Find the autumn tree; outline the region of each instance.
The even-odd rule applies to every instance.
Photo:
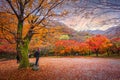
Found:
[[[74,43],[75,42],[71,40],[59,40],[55,42],[55,54],[58,54],[56,55],[61,54],[69,53],[70,52],[72,47],[69,45]]]
[[[15,30],[8,31],[10,27],[10,25],[8,29],[6,29],[6,27],[2,26],[2,30],[9,32],[9,33],[11,32],[13,36],[14,35],[15,36],[16,48],[17,54],[19,55],[20,59],[20,63],[19,67],[22,68],[24,68],[29,67],[28,52],[29,44],[33,35],[36,34],[38,34],[37,31],[38,30],[44,27],[45,27],[45,26],[49,20],[50,17],[55,16],[56,16],[56,13],[57,7],[60,7],[62,3],[63,5],[64,0],[1,0],[1,4],[0,5],[1,9],[0,12],[3,12],[9,14],[14,16],[16,21],[13,22],[16,22],[17,26],[16,27],[16,31],[17,32],[13,33],[11,31],[15,32],[13,31]],[[27,23],[31,26],[28,29],[28,31],[26,31],[26,35],[23,36],[23,31],[26,23]],[[62,10],[61,12],[62,13],[58,15],[60,16],[66,14],[67,12]],[[14,28],[13,25],[11,28],[15,29]]]
[[[115,38],[111,39],[112,44],[113,44],[111,48],[110,49],[113,54],[117,54],[120,55],[120,38],[118,37],[119,38]]]
[[[97,35],[95,36],[94,36],[90,38],[89,37],[86,41],[90,47],[91,50],[96,53],[96,56],[99,56],[97,55],[101,52],[99,51],[105,50],[111,46],[112,46],[112,45],[109,39],[102,35]]]

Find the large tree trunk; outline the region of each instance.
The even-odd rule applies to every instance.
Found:
[[[27,40],[25,40],[21,46],[20,44],[21,55],[21,59],[19,67],[21,68],[25,68],[29,67],[29,63],[28,50],[29,41]]]
[[[20,63],[19,68],[25,68],[29,67],[29,62],[28,55],[28,51],[29,39],[25,39],[25,41],[22,37],[22,36],[23,22],[21,21],[18,22],[17,36],[17,47],[16,45],[17,54],[19,55],[20,59]]]

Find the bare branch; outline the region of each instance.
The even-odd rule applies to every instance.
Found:
[[[16,33],[15,33],[8,28],[2,27],[0,27],[1,30],[6,31],[11,34],[15,37],[16,37]]]
[[[62,0],[62,1],[56,4],[56,2],[52,4],[54,5],[51,5],[51,6],[48,10],[47,12],[41,20],[38,20],[40,21],[36,23],[37,25],[38,26],[48,15],[51,10],[63,2],[65,0]]]
[[[7,37],[6,33],[3,32],[6,31],[12,34],[14,34],[10,31],[8,29],[5,29],[6,28],[0,27],[3,35],[4,39],[6,39],[10,44],[15,44],[15,42],[13,42],[13,40],[12,40]],[[15,39],[15,35],[13,35]],[[14,40],[16,40],[14,39]]]
[[[17,18],[19,17],[17,12],[13,6],[10,0],[6,0],[12,9],[15,14]]]
[[[38,9],[40,8],[44,1],[45,0],[42,0],[39,6],[34,9],[34,10],[29,13],[28,14],[27,16],[26,14],[26,18],[25,16],[24,20],[27,18]]]

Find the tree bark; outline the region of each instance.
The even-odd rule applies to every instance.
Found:
[[[28,55],[28,51],[29,39],[23,39],[22,36],[23,22],[24,21],[18,21],[18,25],[17,34],[17,43],[16,48],[18,56],[19,54],[20,59],[20,63],[19,68],[25,68],[29,67],[29,62]]]
[[[99,50],[100,49],[98,49],[94,51],[96,52],[96,55],[98,58]]]
[[[21,46],[20,44],[21,55],[22,57],[20,63],[19,68],[25,68],[29,67],[29,63],[28,50],[29,40],[25,40]]]
[[[89,55],[90,57],[91,53],[89,50]]]
[[[109,49],[107,49],[107,55],[110,56]]]

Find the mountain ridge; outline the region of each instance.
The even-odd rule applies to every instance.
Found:
[[[53,25],[56,26],[62,26],[62,31],[67,34],[74,36],[74,38],[79,35],[80,36],[85,36],[89,34],[90,35],[94,35],[99,34],[107,36],[108,38],[119,37],[120,37],[119,34],[120,36],[120,26],[115,26],[111,27],[104,31],[102,30],[91,30],[81,31],[77,31],[70,27],[61,22],[56,21],[52,21],[52,27]]]

